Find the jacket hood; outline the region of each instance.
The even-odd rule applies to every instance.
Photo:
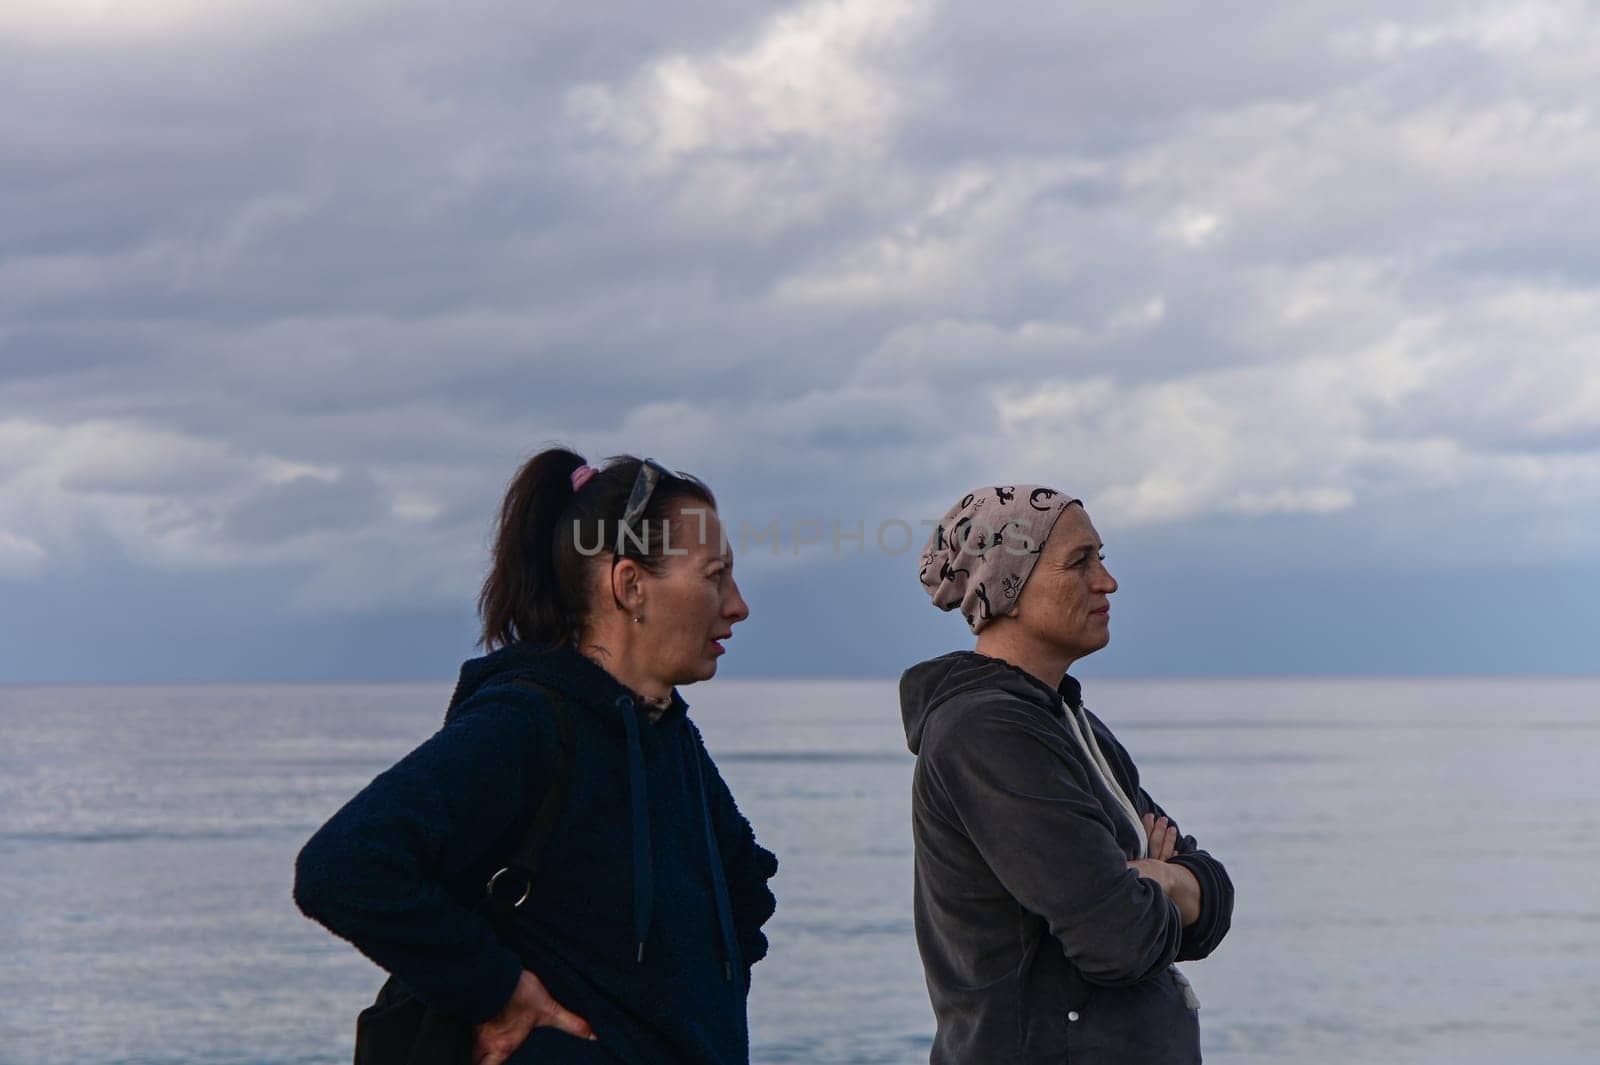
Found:
[[[525,679],[552,687],[572,700],[595,706],[613,707],[619,698],[628,697],[637,706],[646,705],[645,700],[588,657],[567,645],[545,645],[523,642],[503,647],[487,655],[464,661],[445,716],[446,723],[452,719],[464,703],[480,690]],[[688,706],[675,687],[671,693],[671,703],[661,720],[662,724],[684,717]]]
[[[1066,674],[1054,691],[1032,675],[1003,660],[971,651],[956,651],[916,664],[902,674],[899,687],[903,723],[910,752],[918,753],[925,727],[930,715],[941,705],[956,695],[973,690],[1006,691],[1038,705],[1055,715],[1060,715],[1060,698],[1075,708],[1081,703],[1081,687],[1078,681]]]

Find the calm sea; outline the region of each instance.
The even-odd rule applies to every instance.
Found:
[[[1600,680],[1273,680],[1174,682],[1090,680],[1085,695],[1139,761],[1149,790],[1231,870],[1238,898],[1232,933],[1212,959],[1184,967],[1199,992],[1207,1063],[1590,1063],[1600,1034]],[[0,1063],[50,1065],[348,1062],[355,1013],[369,1002],[383,975],[360,955],[299,915],[291,900],[292,861],[302,842],[350,795],[439,726],[447,685],[0,688]],[[893,682],[719,681],[686,691],[708,743],[761,839],[781,856],[771,957],[756,967],[750,1010],[757,1063],[925,1063],[932,1027],[910,922],[909,754],[904,749]]]

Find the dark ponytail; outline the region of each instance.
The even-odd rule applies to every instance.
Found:
[[[523,641],[548,645],[575,643],[596,604],[589,603],[589,575],[593,566],[610,564],[623,512],[642,460],[632,455],[614,456],[575,493],[570,476],[584,464],[583,458],[567,448],[551,447],[531,457],[513,477],[500,508],[491,566],[477,600],[483,626],[479,644],[489,650]],[[654,574],[665,566],[662,551],[667,515],[678,500],[692,500],[714,510],[717,504],[711,490],[695,477],[676,473],[661,478],[642,517],[649,541],[642,555],[628,540],[626,555]],[[606,545],[597,555],[595,545]]]

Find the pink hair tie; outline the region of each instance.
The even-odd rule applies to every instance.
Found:
[[[595,468],[584,463],[571,473],[571,482],[574,492],[578,491],[600,471]]]

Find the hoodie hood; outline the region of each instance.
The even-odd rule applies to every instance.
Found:
[[[444,720],[450,721],[473,695],[485,688],[507,684],[517,680],[529,680],[554,688],[573,701],[592,706],[610,708],[616,706],[618,698],[627,697],[637,708],[647,705],[644,699],[596,663],[570,646],[518,643],[503,647],[485,656],[463,662]],[[671,693],[671,702],[658,724],[681,719],[689,707],[675,687]]]
[[[956,695],[973,690],[1006,691],[1039,705],[1055,716],[1061,716],[1060,700],[1075,708],[1081,705],[1081,685],[1069,675],[1064,675],[1060,685],[1054,691],[1032,675],[1005,661],[971,651],[955,651],[917,664],[904,672],[900,680],[900,698],[903,722],[910,751],[917,754],[928,718],[938,707]]]

